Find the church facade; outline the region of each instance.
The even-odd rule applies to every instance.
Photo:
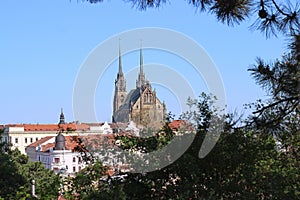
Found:
[[[139,72],[138,77],[136,81],[136,88],[131,90],[127,94],[126,85],[126,81],[122,69],[122,57],[120,47],[119,48],[119,67],[116,80],[115,81],[115,90],[113,104],[113,111],[112,122],[120,122],[127,123],[133,121],[136,125],[146,127],[157,127],[163,124],[165,117],[166,111],[166,107],[165,103],[160,101],[156,94],[156,90],[152,88],[150,82],[146,79],[143,67],[143,62],[142,47],[140,50],[140,61]]]

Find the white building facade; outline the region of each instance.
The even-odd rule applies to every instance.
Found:
[[[80,153],[75,151],[74,148],[76,146],[75,142],[72,142],[70,138],[72,136],[63,136],[60,132],[56,137],[52,136],[48,136],[29,145],[25,150],[27,155],[28,155],[31,162],[41,162],[45,168],[52,170],[56,173],[74,174],[84,168],[85,166]]]

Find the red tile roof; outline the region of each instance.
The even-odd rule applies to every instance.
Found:
[[[48,143],[46,144],[41,146],[41,151],[45,152],[51,150],[49,149],[53,149],[55,147],[55,143]]]
[[[24,127],[24,131],[55,131],[62,130],[62,129],[66,131],[68,130],[72,131],[71,130],[75,131],[76,130],[89,130],[90,125],[84,124],[68,123],[66,124],[59,124],[61,125],[55,124],[9,124],[4,126],[7,127]]]
[[[188,130],[193,130],[193,127],[192,126],[188,121],[184,120],[173,120],[169,125],[169,126],[173,131],[177,131],[181,129],[182,128],[184,128]]]
[[[37,147],[42,144],[54,137],[55,136],[45,136],[47,137],[41,138],[41,139],[34,142],[27,146],[30,147]]]
[[[59,195],[57,200],[66,200],[66,198],[64,196],[60,195]]]
[[[95,134],[95,135],[75,136],[65,136],[66,144],[66,150],[70,150],[75,151],[78,146],[79,138],[82,139],[84,146],[88,148],[89,149],[96,149],[103,148],[103,146],[107,146],[114,145],[115,139],[115,135],[111,134]],[[47,151],[51,148],[55,147],[55,142],[47,143],[46,142],[56,136],[47,136],[29,145],[28,147],[33,147],[35,148],[41,145],[41,151]]]

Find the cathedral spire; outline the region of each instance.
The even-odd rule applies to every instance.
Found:
[[[122,54],[121,56],[121,51],[120,38],[119,41],[119,69],[118,74],[121,74],[119,75],[123,74],[122,69],[122,56],[121,58]]]
[[[140,74],[143,75],[144,74],[143,71],[143,60],[142,47],[142,41],[141,39],[140,50]]]
[[[123,103],[126,97],[126,82],[125,77],[122,70],[122,54],[121,50],[120,39],[119,40],[119,67],[116,80],[115,81],[115,90],[113,108],[113,112],[112,121],[114,122],[116,119],[116,114],[118,110]]]
[[[143,69],[143,61],[142,46],[142,42],[141,40],[140,51],[140,67],[139,74],[137,82],[137,88],[142,88],[145,84],[145,75]]]

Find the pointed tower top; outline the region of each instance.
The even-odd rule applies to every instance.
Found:
[[[140,74],[143,74],[143,60],[142,47],[142,38],[140,41]]]
[[[119,75],[123,74],[122,69],[122,62],[121,55],[122,57],[121,53],[121,49],[120,40],[121,40],[119,37],[119,69],[118,74],[121,74]]]
[[[142,46],[142,41],[141,39],[140,52],[140,69],[138,78],[137,83],[137,88],[143,88],[143,87],[145,84],[146,79],[145,76],[143,69],[143,61]]]
[[[65,124],[65,119],[63,111],[63,108],[61,108],[61,111],[59,124]]]

